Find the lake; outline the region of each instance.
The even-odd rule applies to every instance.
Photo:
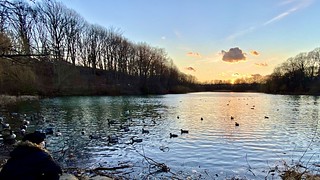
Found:
[[[307,96],[275,95],[255,93],[206,92],[185,94],[145,96],[128,96],[106,97],[102,96],[88,97],[63,97],[48,99],[43,99],[38,102],[29,102],[21,103],[15,106],[3,108],[0,115],[5,117],[8,122],[18,131],[19,123],[16,119],[26,118],[31,122],[27,130],[29,132],[40,129],[53,128],[54,133],[61,132],[62,136],[48,135],[47,140],[47,147],[58,161],[65,167],[95,168],[100,166],[107,167],[120,167],[127,165],[131,167],[117,170],[117,176],[132,179],[150,178],[155,177],[159,178],[198,179],[226,179],[234,177],[253,179],[280,179],[278,171],[299,164],[307,167],[309,171],[318,172],[320,147],[319,130],[318,126],[319,122],[320,98],[316,96]],[[150,165],[156,162],[165,164],[172,173],[155,173],[158,168]],[[131,143],[131,138],[143,140],[141,142]],[[114,143],[108,142],[108,136],[118,141]],[[170,133],[177,134],[178,137],[170,138]],[[181,135],[181,129],[190,131]],[[142,129],[149,131],[149,133],[142,133]],[[91,140],[88,135],[94,136]],[[237,121],[239,126],[234,125]]]

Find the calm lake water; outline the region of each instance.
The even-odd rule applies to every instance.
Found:
[[[250,179],[280,179],[275,168],[284,169],[284,163],[291,166],[299,162],[313,172],[319,172],[315,165],[320,164],[319,114],[320,106],[320,98],[316,96],[301,96],[273,95],[257,93],[191,93],[189,94],[149,96],[93,97],[65,97],[49,99],[44,99],[39,102],[32,102],[24,103],[2,110],[2,116],[9,112],[13,116],[26,116],[31,122],[28,131],[53,127],[55,133],[60,130],[61,136],[48,135],[47,147],[64,167],[73,167],[92,168],[101,166],[106,167],[113,167],[127,165],[132,167],[117,170],[118,176],[130,179],[139,179],[149,177],[165,178],[176,177],[182,179],[189,177],[193,179],[225,179],[233,177],[240,177]],[[175,175],[168,173],[160,173],[150,174],[158,169],[148,165],[153,161],[160,163],[165,163]],[[108,136],[117,137],[118,143],[108,143]],[[139,143],[130,143],[132,137],[144,140]],[[190,130],[188,134],[181,134],[180,129]],[[170,133],[178,134],[177,138],[170,138]],[[18,125],[12,119],[6,118],[11,123]],[[89,135],[97,136],[97,139],[90,139]],[[150,132],[142,134],[142,128]],[[143,156],[153,159],[148,162]],[[124,130],[124,126],[128,127],[129,131]],[[239,126],[235,126],[235,122],[239,123]]]

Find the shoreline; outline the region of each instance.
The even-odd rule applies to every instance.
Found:
[[[32,101],[39,100],[40,98],[40,96],[30,95],[15,96],[11,95],[0,95],[0,105],[4,105],[13,104],[18,102],[27,101]]]
[[[71,94],[69,95],[63,95],[49,96],[29,95],[12,95],[0,94],[0,106],[14,104],[19,102],[28,101],[37,101],[44,97],[56,97],[73,96],[75,96]],[[178,93],[178,94],[182,94],[200,92],[229,92],[242,93],[240,92],[247,93],[254,93],[252,92],[260,93],[278,95],[299,95],[316,96],[320,96],[320,94],[318,93],[272,93],[257,91],[241,91],[223,90],[217,90],[213,91],[194,91],[183,93]],[[120,95],[115,95],[118,96],[134,96],[138,94],[118,94]],[[78,96],[89,96],[87,95],[75,95]],[[88,95],[91,96],[102,96],[100,95]],[[168,94],[175,94],[177,93],[165,93]],[[162,94],[152,94],[155,95],[164,95]],[[113,95],[105,95],[108,96],[115,96]]]

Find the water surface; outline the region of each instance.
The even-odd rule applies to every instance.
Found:
[[[145,178],[156,169],[150,168],[149,164],[142,155],[150,158],[160,163],[165,163],[176,176],[182,179],[189,177],[193,179],[224,179],[232,177],[244,177],[248,179],[279,179],[276,172],[273,178],[271,171],[276,167],[283,168],[284,162],[291,166],[299,162],[313,171],[317,171],[315,164],[320,164],[319,152],[320,148],[318,122],[319,124],[319,97],[313,96],[300,96],[272,95],[257,93],[191,93],[190,94],[147,96],[91,97],[65,97],[42,100],[38,103],[34,102],[24,103],[1,112],[5,116],[6,111],[24,114],[32,121],[27,131],[52,127],[55,132],[60,131],[62,136],[49,135],[47,141],[47,147],[64,167],[73,167],[92,168],[100,166],[111,167],[126,165],[130,164],[131,168],[121,169],[118,175],[126,178],[135,179]],[[171,173],[158,173],[148,177],[173,177]],[[118,137],[118,143],[109,143],[107,138],[112,135]],[[130,143],[132,137],[142,139],[141,143]],[[180,129],[190,130],[188,134],[180,134]],[[178,138],[170,138],[169,133],[178,134]],[[149,134],[142,134],[142,128],[149,130]],[[89,139],[90,134],[98,136],[98,139]],[[129,126],[129,131],[124,131],[123,126]],[[239,123],[239,126],[235,126],[235,122]]]

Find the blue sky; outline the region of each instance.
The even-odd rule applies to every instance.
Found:
[[[273,69],[287,59],[296,55],[301,52],[308,52],[320,46],[320,0],[314,0],[156,0],[63,0],[62,3],[78,12],[84,19],[93,24],[98,24],[107,28],[112,27],[118,28],[122,31],[124,36],[133,42],[145,42],[152,46],[166,49],[168,55],[182,72],[196,76],[199,81],[206,81],[221,79],[225,80],[245,77],[249,77],[254,74],[267,75],[272,73]]]

